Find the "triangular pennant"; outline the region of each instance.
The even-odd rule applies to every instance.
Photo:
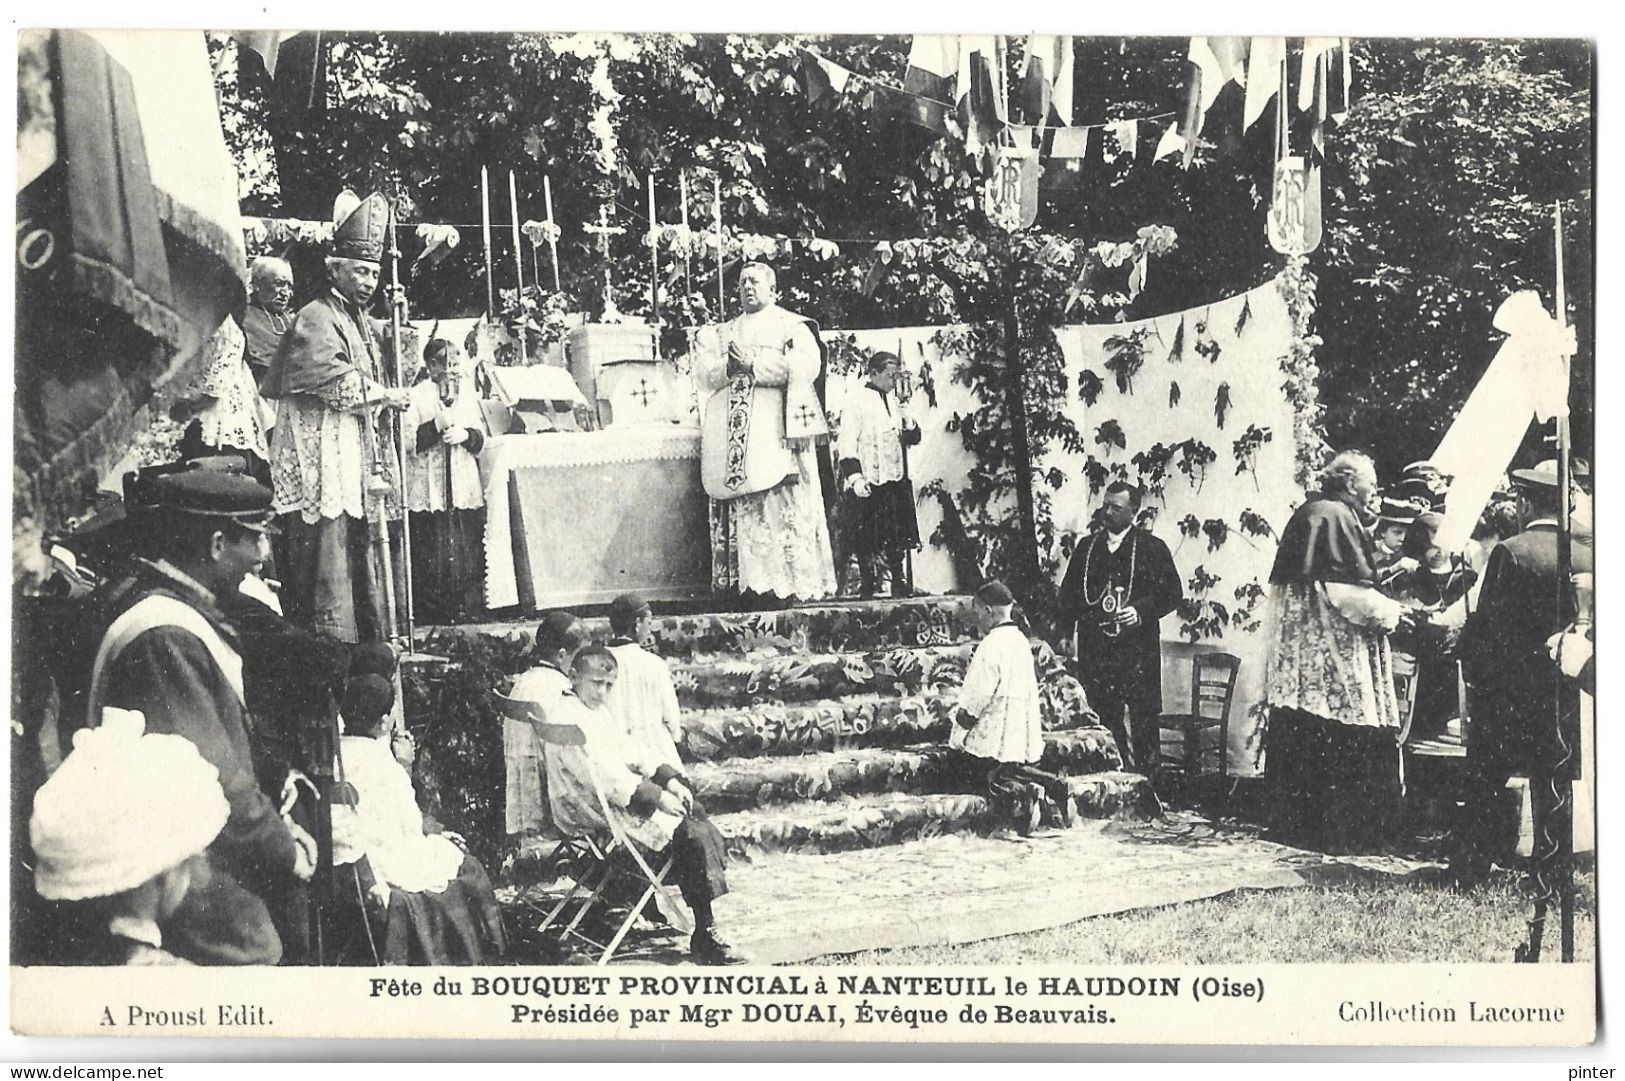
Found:
[[[1286,57],[1286,41],[1284,37],[1255,37],[1251,41],[1243,118],[1244,128],[1249,128],[1261,118],[1270,102],[1280,91],[1282,66]]]
[[[1178,122],[1171,124],[1161,137],[1153,157],[1153,161],[1160,161],[1165,158],[1182,152],[1186,146],[1186,139],[1180,134]]]

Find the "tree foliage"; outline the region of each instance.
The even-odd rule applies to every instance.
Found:
[[[1592,345],[1592,66],[1589,48],[1582,42],[1419,40],[1361,40],[1356,51],[1356,94],[1348,121],[1328,142],[1325,245],[1316,262],[1319,284],[1320,380],[1331,442],[1371,448],[1385,474],[1430,452],[1493,356],[1500,338],[1490,324],[1498,304],[1514,290],[1536,288],[1551,308],[1554,276],[1553,205],[1563,203],[1569,316],[1579,329],[1575,395],[1577,444],[1589,446]]]

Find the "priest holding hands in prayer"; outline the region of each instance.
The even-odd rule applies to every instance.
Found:
[[[702,478],[711,503],[712,575],[717,590],[806,600],[833,596],[836,586],[819,459],[829,429],[815,389],[822,363],[819,343],[809,321],[778,306],[775,274],[766,264],[751,263],[740,273],[739,294],[744,314],[721,327],[715,347],[701,350],[697,374],[704,403],[702,413]]]
[[[1090,704],[1115,734],[1124,753],[1132,751],[1131,767],[1153,780],[1159,759],[1162,700],[1160,620],[1175,610],[1183,599],[1180,579],[1167,544],[1134,524],[1142,496],[1136,487],[1120,480],[1107,487],[1099,517],[1101,528],[1081,543],[1067,567],[1057,602],[1063,618],[1075,626],[1079,676]]]

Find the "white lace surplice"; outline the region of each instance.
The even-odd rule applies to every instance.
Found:
[[[374,463],[374,452],[368,441],[367,413],[377,409],[368,400],[376,400],[383,388],[353,370],[311,393],[291,394],[281,399],[270,449],[275,513],[297,512],[309,524],[343,515],[364,520],[369,517],[365,492]],[[386,448],[376,455],[393,491],[394,464]],[[390,518],[400,518],[398,502],[391,496],[386,501]],[[387,448],[388,441],[375,431],[376,442]]]
[[[993,628],[976,648],[957,697],[956,712],[963,709],[978,720],[968,732],[956,723],[950,735],[949,746],[963,749],[967,753],[1004,762],[1036,762],[1042,756],[1043,744],[1039,692],[1030,642],[1015,625],[1004,625]]]
[[[710,504],[714,584],[718,588],[811,599],[832,596],[837,588],[817,456],[825,450],[810,440],[790,441],[797,468],[796,478],[762,492]],[[754,316],[743,316],[729,324],[724,338],[738,342],[753,362],[755,382],[764,386],[809,386],[816,377],[820,361],[817,345],[805,324],[779,309],[768,309]],[[727,383],[727,357],[721,353],[706,351],[699,356],[698,377],[703,391],[715,391]]]
[[[417,448],[417,433],[422,425],[433,422],[443,432],[448,428],[468,428],[484,434],[485,426],[471,372],[464,372],[456,398],[449,407],[442,404],[433,381],[422,382],[412,388],[411,406],[405,413],[404,426],[408,506],[413,512],[480,509],[485,503],[477,457],[469,451],[467,444],[451,445],[439,442],[420,452]]]
[[[424,835],[422,817],[409,776],[393,756],[387,741],[368,737],[346,736],[341,741],[343,776],[355,789],[359,797],[355,807],[334,807],[335,863],[352,862],[365,854],[377,878],[391,886],[411,892],[441,892],[458,874],[464,855],[450,840],[438,835]]]
[[[1294,709],[1343,724],[1398,728],[1399,719],[1387,633],[1352,622],[1339,608],[1354,614],[1360,607],[1351,595],[1340,607],[1328,594],[1324,583],[1312,582],[1273,585],[1270,603],[1272,644],[1266,675],[1267,702],[1272,706]],[[1387,601],[1374,591],[1345,586],[1343,592],[1373,593],[1373,602]]]
[[[201,375],[193,385],[191,392],[209,397],[210,403],[198,413],[202,443],[208,446],[250,451],[262,459],[270,459],[267,436],[272,414],[258,392],[254,377],[244,355],[245,338],[235,321],[229,316],[219,327],[206,346],[208,356]]]

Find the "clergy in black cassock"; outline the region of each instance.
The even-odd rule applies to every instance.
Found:
[[[1085,539],[1071,557],[1057,600],[1064,626],[1075,627],[1080,678],[1090,704],[1116,735],[1125,756],[1132,751],[1132,768],[1152,778],[1160,755],[1159,717],[1162,711],[1160,620],[1175,610],[1183,598],[1179,576],[1167,544],[1133,523],[1141,501],[1139,490],[1119,481],[1107,488],[1100,514],[1102,528]]]

